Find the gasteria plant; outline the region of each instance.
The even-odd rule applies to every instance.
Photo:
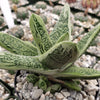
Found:
[[[100,0],[82,0],[82,6],[86,8],[90,8],[94,9],[97,8],[100,3]]]
[[[100,3],[100,0],[82,0],[82,6],[85,8],[90,8],[94,9],[98,7]],[[65,0],[69,3],[73,3],[77,1],[76,0]]]
[[[41,74],[48,78],[71,88],[75,89],[79,91],[80,89],[77,85],[74,79],[90,79],[99,78],[100,76],[100,71],[88,68],[81,68],[74,65],[74,63],[86,50],[90,44],[100,31],[100,24],[99,24],[86,35],[77,43],[73,43],[70,38],[71,36],[71,32],[70,13],[70,9],[68,4],[66,4],[63,9],[61,13],[59,21],[56,24],[53,31],[52,31],[50,35],[48,33],[46,29],[43,21],[38,15],[34,14],[30,17],[30,26],[32,34],[34,38],[34,43],[35,45],[32,44],[21,40],[17,38],[1,32],[0,35],[0,46],[1,46],[12,53],[5,52],[1,52],[0,55],[0,67],[1,69],[14,70],[23,70],[30,71],[36,73]],[[71,81],[65,81],[61,79],[67,79]]]

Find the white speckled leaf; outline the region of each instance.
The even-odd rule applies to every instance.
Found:
[[[100,34],[100,24],[96,25],[98,26],[95,26],[92,30],[87,33],[87,35],[82,38],[77,44],[77,45],[79,49],[79,56],[81,56],[86,50],[89,46],[90,44],[95,38],[98,34],[99,32]]]
[[[75,43],[70,42],[66,41],[65,41],[58,43],[51,48],[45,53],[39,57],[40,62],[47,66],[47,67],[51,69],[55,69],[64,67],[64,66],[69,64],[70,63],[74,62],[77,58],[78,56],[78,52],[79,52]]]
[[[39,61],[37,56],[33,57],[32,56],[28,56],[18,55],[10,53],[0,53],[0,64],[7,67],[8,65],[9,67],[7,68],[14,66],[18,66],[20,70],[21,69],[25,69],[26,67],[26,70],[29,69],[33,70],[32,69],[34,70],[34,68],[38,68],[39,69],[43,68],[41,63]],[[20,69],[20,66],[24,66],[22,67]],[[2,66],[1,67],[2,69]]]
[[[0,33],[0,46],[1,46],[7,50],[13,53],[21,55],[32,56],[38,55],[38,52],[36,47],[30,43],[31,44],[28,44],[21,40],[15,37],[4,33]]]
[[[94,69],[81,67],[77,67],[73,65],[74,66],[72,66],[68,68],[62,72],[60,72],[54,75],[56,77],[63,77],[67,79],[92,79],[99,78],[100,76],[100,71]]]
[[[59,20],[56,24],[53,31],[51,32],[50,37],[53,44],[57,43],[55,42],[67,41],[65,40],[69,41],[70,39],[71,33],[71,29],[70,16],[70,8],[68,4],[65,4],[65,5],[60,15],[60,19]]]
[[[40,51],[41,54],[42,52],[42,54],[48,50],[49,50],[52,45],[52,44],[47,31],[45,27],[45,25],[41,17],[35,14],[31,14],[33,15],[30,17],[30,26],[33,37],[34,37],[34,42],[35,40],[36,45]]]

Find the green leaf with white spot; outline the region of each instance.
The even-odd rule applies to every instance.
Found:
[[[33,56],[38,55],[38,52],[36,47],[30,43],[31,44],[28,44],[21,40],[15,37],[4,33],[0,33],[0,46],[1,46],[7,50],[13,53],[21,55],[29,56]]]
[[[83,37],[77,44],[77,45],[79,49],[79,56],[81,56],[86,50],[89,46],[90,44],[95,38],[98,34],[99,32],[100,34],[100,24],[97,25]]]
[[[28,56],[18,55],[10,53],[0,53],[0,66],[1,64],[0,68],[2,68],[4,66],[9,69],[11,68],[12,70],[12,68],[18,70],[22,69],[26,70],[24,69],[29,70],[30,70],[34,69],[32,70],[37,69],[43,69],[43,67],[41,63],[39,61],[37,55],[36,57]]]
[[[62,77],[68,79],[92,79],[99,78],[100,76],[100,71],[93,69],[89,68],[79,67],[72,65],[74,66],[72,66],[68,68],[62,72],[60,72],[54,75],[54,77]]]
[[[71,33],[71,29],[70,16],[70,8],[68,4],[65,4],[65,5],[60,15],[59,21],[58,21],[54,27],[54,30],[50,33],[50,37],[53,44],[54,44],[58,42],[65,41],[70,41]]]
[[[44,65],[51,69],[60,69],[65,66],[69,64],[74,62],[77,58],[78,56],[78,52],[79,52],[76,44],[71,42],[65,41],[58,43],[48,50],[47,52],[40,56],[39,57],[40,62]]]
[[[36,44],[36,45],[40,51],[41,55],[42,54],[48,50],[51,49],[49,48],[53,46],[52,45],[49,35],[47,31],[44,23],[41,17],[35,14],[31,14],[33,15],[30,17],[30,26],[32,34],[34,38],[34,40]]]

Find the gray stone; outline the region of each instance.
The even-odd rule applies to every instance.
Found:
[[[46,95],[45,100],[50,100],[49,96],[47,96]]]
[[[50,98],[50,100],[55,100],[51,98]]]
[[[98,91],[99,87],[93,84],[88,84],[90,85],[85,85],[85,86],[84,90],[88,92],[93,91]]]
[[[20,72],[22,76],[23,75],[26,74],[26,71],[21,70]]]
[[[22,93],[19,93],[20,98],[22,98]]]
[[[22,81],[20,77],[21,76],[17,76],[17,82],[21,82]]]
[[[55,96],[53,96],[53,100],[57,100]]]
[[[89,100],[95,100],[95,97],[92,95],[90,95],[89,98]]]
[[[72,90],[74,91],[70,91],[70,94],[72,98],[76,98],[76,91]]]
[[[16,85],[19,91],[22,87],[22,83],[20,82],[16,84]]]
[[[50,95],[50,91],[47,91],[45,94],[45,96],[49,96]]]
[[[30,91],[33,87],[33,84],[31,83],[28,84],[28,88]]]
[[[66,98],[62,99],[65,100],[69,100]]]
[[[78,93],[76,97],[76,100],[83,100],[82,94],[80,93]]]
[[[90,46],[88,50],[86,51],[97,56],[98,57],[100,57],[100,46]],[[99,43],[99,45],[100,45],[100,44]]]
[[[39,100],[45,100],[45,96],[46,95],[42,94]]]
[[[71,97],[66,98],[69,100],[75,100]]]
[[[100,62],[99,60],[97,64],[96,62],[96,66],[95,64],[94,69],[99,70],[100,72]]]
[[[28,92],[22,95],[26,96],[25,97],[25,99],[30,99],[30,92]]]
[[[57,93],[56,91],[55,96],[57,100],[62,100],[64,97],[61,93]]]
[[[29,99],[31,94],[30,91],[26,90],[24,90],[22,91],[22,95],[25,99]]]
[[[52,99],[53,96],[54,95],[50,93],[49,97],[51,97]]]
[[[68,92],[61,91],[61,92],[64,96],[65,97],[71,96],[70,95],[70,93]]]
[[[29,1],[27,0],[19,0],[21,5],[24,5],[29,3]]]
[[[89,100],[87,96],[86,98],[83,99],[85,100]]]
[[[89,84],[98,85],[98,83],[96,79],[94,80],[95,79],[91,80],[87,80],[85,81]]]
[[[32,88],[32,92],[38,89],[38,87],[36,86]]]
[[[91,95],[95,96],[96,95],[96,91],[89,91],[88,94]]]
[[[32,94],[32,99],[37,99],[42,95],[43,91],[42,89],[36,89],[38,90],[34,90]]]
[[[22,80],[22,84],[23,84],[27,81],[26,77],[22,77],[21,80]]]
[[[83,95],[84,99],[87,95],[85,91],[81,91],[81,94]]]
[[[23,86],[23,89],[28,90],[28,83],[26,81]]]

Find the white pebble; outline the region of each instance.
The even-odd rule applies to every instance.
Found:
[[[57,99],[57,100],[61,100],[65,97],[60,93],[55,93],[55,95]]]
[[[32,99],[37,99],[42,95],[43,91],[42,89],[36,89],[38,90],[34,90],[32,94]]]

